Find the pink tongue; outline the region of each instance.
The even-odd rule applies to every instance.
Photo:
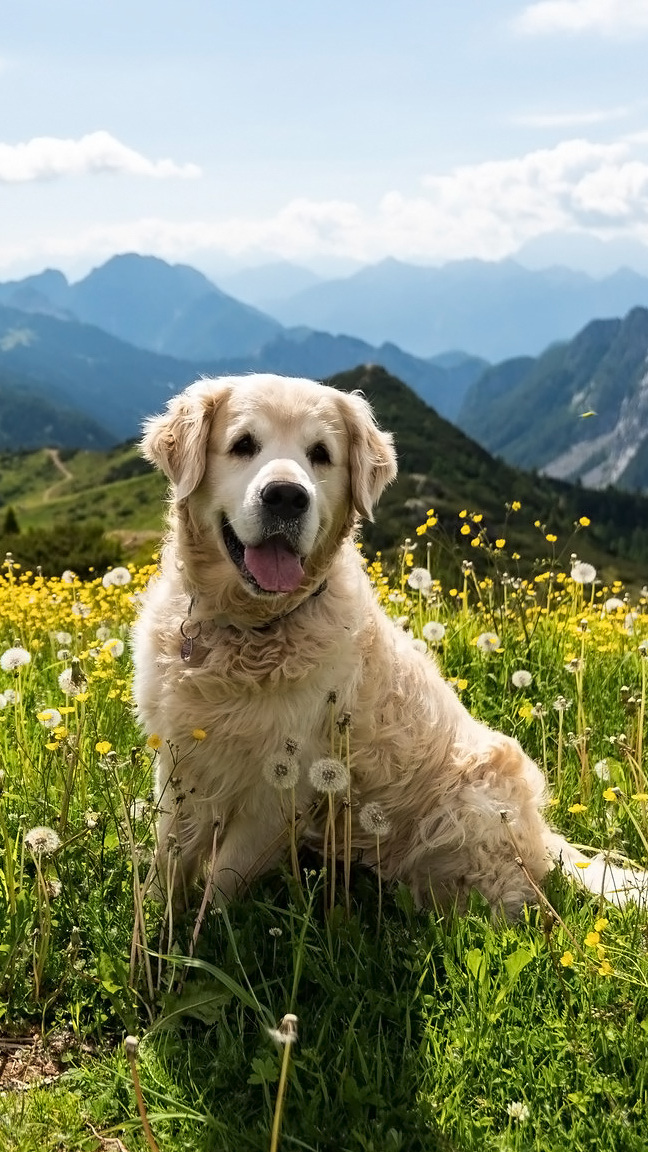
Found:
[[[246,545],[244,555],[244,561],[248,570],[262,589],[269,592],[290,592],[296,590],[300,584],[304,574],[301,562],[298,556],[294,554],[280,538],[272,537],[259,546]]]

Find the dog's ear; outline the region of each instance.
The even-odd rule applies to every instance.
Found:
[[[163,471],[175,487],[176,500],[183,500],[199,485],[205,471],[207,446],[213,416],[228,394],[228,387],[216,381],[201,380],[170,400],[164,413],[150,418],[145,422],[141,450],[144,457]]]
[[[352,500],[357,512],[365,518],[373,520],[373,509],[385,487],[395,479],[397,474],[397,461],[392,436],[378,428],[371,407],[361,394],[341,394],[340,398],[349,440],[349,456]]]

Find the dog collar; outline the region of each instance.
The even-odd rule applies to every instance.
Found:
[[[242,631],[260,632],[266,630],[282,620],[295,613],[309,601],[319,596],[326,590],[328,583],[326,578],[315,591],[289,611],[281,614],[260,625],[245,629],[234,623],[225,616],[219,616],[211,618],[210,623],[219,628],[234,627]],[[194,643],[202,633],[202,620],[192,621],[191,616],[196,600],[195,596],[190,597],[187,615],[180,625],[180,632],[182,639],[180,650],[181,659],[186,662],[191,659]]]

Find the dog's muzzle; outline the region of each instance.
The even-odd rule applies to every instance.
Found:
[[[223,517],[222,527],[223,539],[231,559],[245,580],[257,591],[276,594],[293,592],[299,587],[304,577],[302,539],[305,515],[310,510],[311,498],[306,488],[297,483],[285,481],[271,481],[258,493],[260,541],[246,544],[238,537],[229,521]]]

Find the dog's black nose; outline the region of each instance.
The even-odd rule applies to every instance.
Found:
[[[261,499],[266,509],[282,519],[293,519],[303,514],[309,506],[310,498],[306,489],[298,483],[277,481],[268,483],[261,491]]]

